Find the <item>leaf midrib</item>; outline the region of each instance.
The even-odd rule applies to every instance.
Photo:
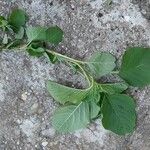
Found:
[[[77,106],[73,111],[65,120],[63,123],[58,129],[61,129],[63,126],[67,121],[74,113],[80,106],[83,102],[80,102],[78,106],[77,104]]]

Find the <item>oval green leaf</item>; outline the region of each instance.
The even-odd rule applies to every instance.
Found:
[[[102,52],[103,53],[97,52],[93,54],[90,58],[91,59],[88,59],[86,63],[88,66],[93,76],[98,79],[99,78],[102,76],[103,76],[110,73],[115,67],[116,66],[115,63],[116,60],[115,57],[108,53]]]
[[[45,34],[46,28],[42,27],[28,27],[26,30],[27,37],[28,39],[28,44],[29,42],[28,46],[32,41],[39,41],[37,40],[45,41],[46,39],[46,32]]]
[[[92,87],[90,87],[86,89],[77,89],[65,86],[49,80],[47,83],[47,88],[52,97],[57,101],[63,104],[67,102],[76,103],[78,103],[82,101],[87,95],[90,91]]]
[[[139,87],[144,86],[150,84],[150,48],[145,48],[136,47],[132,48],[128,48],[125,53],[123,57],[121,68],[119,74],[126,82],[133,86],[137,86]]]
[[[93,102],[85,100],[85,101],[80,102],[78,105],[71,105],[62,107],[58,109],[54,112],[53,121],[52,119],[52,124],[55,129],[60,132],[71,132],[76,130],[82,128],[86,127],[91,120],[92,118],[96,117],[99,112],[100,108]]]
[[[11,13],[8,18],[8,22],[13,28],[16,33],[21,27],[21,26],[25,25],[26,19],[26,15],[24,11],[20,9],[14,9]]]
[[[105,96],[102,102],[102,106],[101,111],[103,116],[102,121],[102,123],[105,129],[111,130],[113,132],[120,135],[124,135],[124,134],[132,132],[134,130],[136,118],[135,111],[135,105],[134,100],[130,97],[126,95],[122,94],[117,94],[113,95],[105,95]]]
[[[54,44],[58,44],[62,41],[63,37],[63,31],[57,26],[53,26],[55,27],[49,27],[46,31],[46,40],[51,43]]]

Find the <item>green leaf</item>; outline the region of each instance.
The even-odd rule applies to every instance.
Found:
[[[20,30],[21,26],[25,25],[26,19],[26,15],[24,11],[20,9],[14,9],[8,17],[8,21],[11,26],[13,26],[13,30],[16,32]]]
[[[77,105],[71,105],[62,107],[58,109],[54,112],[53,121],[52,119],[52,124],[55,129],[60,132],[71,132],[76,130],[82,128],[86,127],[89,122],[90,122],[89,115],[90,115],[89,110],[89,104],[86,102],[81,102]]]
[[[89,107],[90,111],[90,119],[92,119],[96,118],[99,112],[100,112],[100,108],[97,104],[100,100],[100,96],[99,89],[96,83],[94,83],[93,87],[91,89],[88,93],[87,97],[84,99],[89,102],[90,108]]]
[[[2,44],[3,43],[5,46],[8,42],[8,37],[6,33],[3,38]]]
[[[47,84],[47,88],[52,97],[57,101],[63,104],[67,102],[76,103],[78,103],[82,101],[87,95],[88,94],[92,87],[90,87],[87,89],[77,89],[68,87],[57,83],[49,80]]]
[[[55,27],[49,27],[46,31],[46,40],[51,43],[54,44],[58,44],[62,41],[63,37],[63,31],[57,26],[53,26]]]
[[[132,48],[128,48],[125,53],[123,57],[121,68],[119,74],[126,82],[133,86],[137,86],[139,87],[144,86],[150,84],[150,48],[145,48],[136,47]]]
[[[99,108],[94,101],[88,101],[85,97],[85,100],[81,102],[77,105],[71,105],[62,107],[58,109],[54,112],[54,114],[53,118],[52,123],[55,129],[59,131],[60,132],[71,132],[81,128],[86,127],[91,120],[91,119],[95,118],[98,114],[100,110],[100,106]]]
[[[97,52],[93,54],[90,58],[91,59],[88,59],[86,63],[88,66],[92,74],[95,78],[100,78],[100,77],[110,73],[115,67],[115,57],[108,53],[102,52],[104,53],[102,53]]]
[[[48,61],[49,59],[51,63],[56,63],[54,62],[58,61],[57,56],[54,54],[46,52],[44,55],[46,55],[44,56],[48,58]]]
[[[18,39],[22,39],[24,35],[24,28],[22,26],[19,31],[16,33],[15,38]]]
[[[32,56],[37,56],[38,57],[42,56],[45,52],[45,49],[41,47],[40,48],[41,43],[38,43],[34,42],[30,44],[27,48],[28,53]]]
[[[90,118],[91,120],[97,117],[97,116],[100,111],[100,107],[93,101],[89,101],[89,103],[90,109],[89,107],[90,111]]]
[[[121,83],[110,83],[102,84],[98,84],[100,91],[101,92],[107,93],[110,94],[120,93],[124,91],[128,88],[128,84],[124,82],[119,82]]]
[[[0,28],[4,29],[2,30],[5,31],[5,29],[8,23],[6,19],[2,16],[0,16]]]
[[[28,44],[29,42],[28,46],[32,41],[40,41],[38,40],[45,41],[46,39],[46,31],[45,33],[46,29],[47,28],[41,27],[28,27],[26,30],[27,37],[28,39]]]
[[[5,17],[1,16],[0,17],[0,24],[1,26],[1,21],[6,20]]]
[[[132,132],[134,130],[136,118],[135,111],[135,105],[134,100],[130,97],[126,95],[122,94],[117,94],[113,95],[105,95],[105,97],[102,102],[102,107],[101,109],[103,117],[102,119],[102,123],[105,129],[111,130],[113,132],[119,135],[124,135],[124,134]]]

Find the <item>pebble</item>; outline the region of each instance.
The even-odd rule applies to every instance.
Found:
[[[55,129],[51,128],[47,129],[46,129],[42,131],[42,135],[48,137],[54,137],[55,135]]]
[[[26,92],[22,94],[21,97],[22,100],[25,101],[27,100],[27,92]]]
[[[44,147],[47,146],[48,142],[47,141],[43,141],[45,142],[42,142],[42,146]]]
[[[34,113],[38,111],[38,107],[39,107],[38,103],[34,103],[31,107],[31,112]]]

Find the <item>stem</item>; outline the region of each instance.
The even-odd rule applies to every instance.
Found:
[[[46,50],[46,52],[59,56],[68,60],[73,63],[75,63],[75,62],[79,64],[84,64],[84,62],[82,61],[77,60],[69,57],[61,54],[53,51],[51,50]]]
[[[16,47],[14,47],[7,49],[9,48],[2,46],[4,47],[0,47],[0,50],[11,50],[9,49],[13,50],[12,49],[16,49],[20,51],[20,50],[25,49],[28,47],[24,44],[25,45],[20,45]],[[16,51],[17,50],[15,50],[15,51]]]
[[[78,66],[82,72],[88,82],[89,86],[91,85],[91,82],[87,74],[81,65],[77,63],[75,63],[77,66],[78,64]]]
[[[111,74],[119,74],[119,70],[115,70],[117,71],[112,71]]]
[[[81,65],[81,64],[85,64],[83,63],[85,62],[77,60],[69,57],[61,54],[53,51],[51,50],[46,50],[46,52],[50,53],[63,58],[72,63],[76,64],[80,69],[88,82],[89,86],[91,85],[91,81],[90,81],[89,77],[86,72]],[[90,78],[91,78],[91,77],[90,76]]]
[[[82,73],[88,82],[89,86],[91,85],[91,78],[93,83],[93,77],[89,76],[88,76],[86,72],[81,65],[85,64],[85,62],[71,58],[67,56],[61,54],[53,51],[51,50],[46,49],[46,52],[49,53],[53,54],[62,58],[63,58],[68,61],[75,64],[79,67],[82,72]],[[19,45],[18,49],[21,50],[19,49],[23,49],[27,48],[27,47],[29,44],[25,45],[21,45],[21,48]]]

